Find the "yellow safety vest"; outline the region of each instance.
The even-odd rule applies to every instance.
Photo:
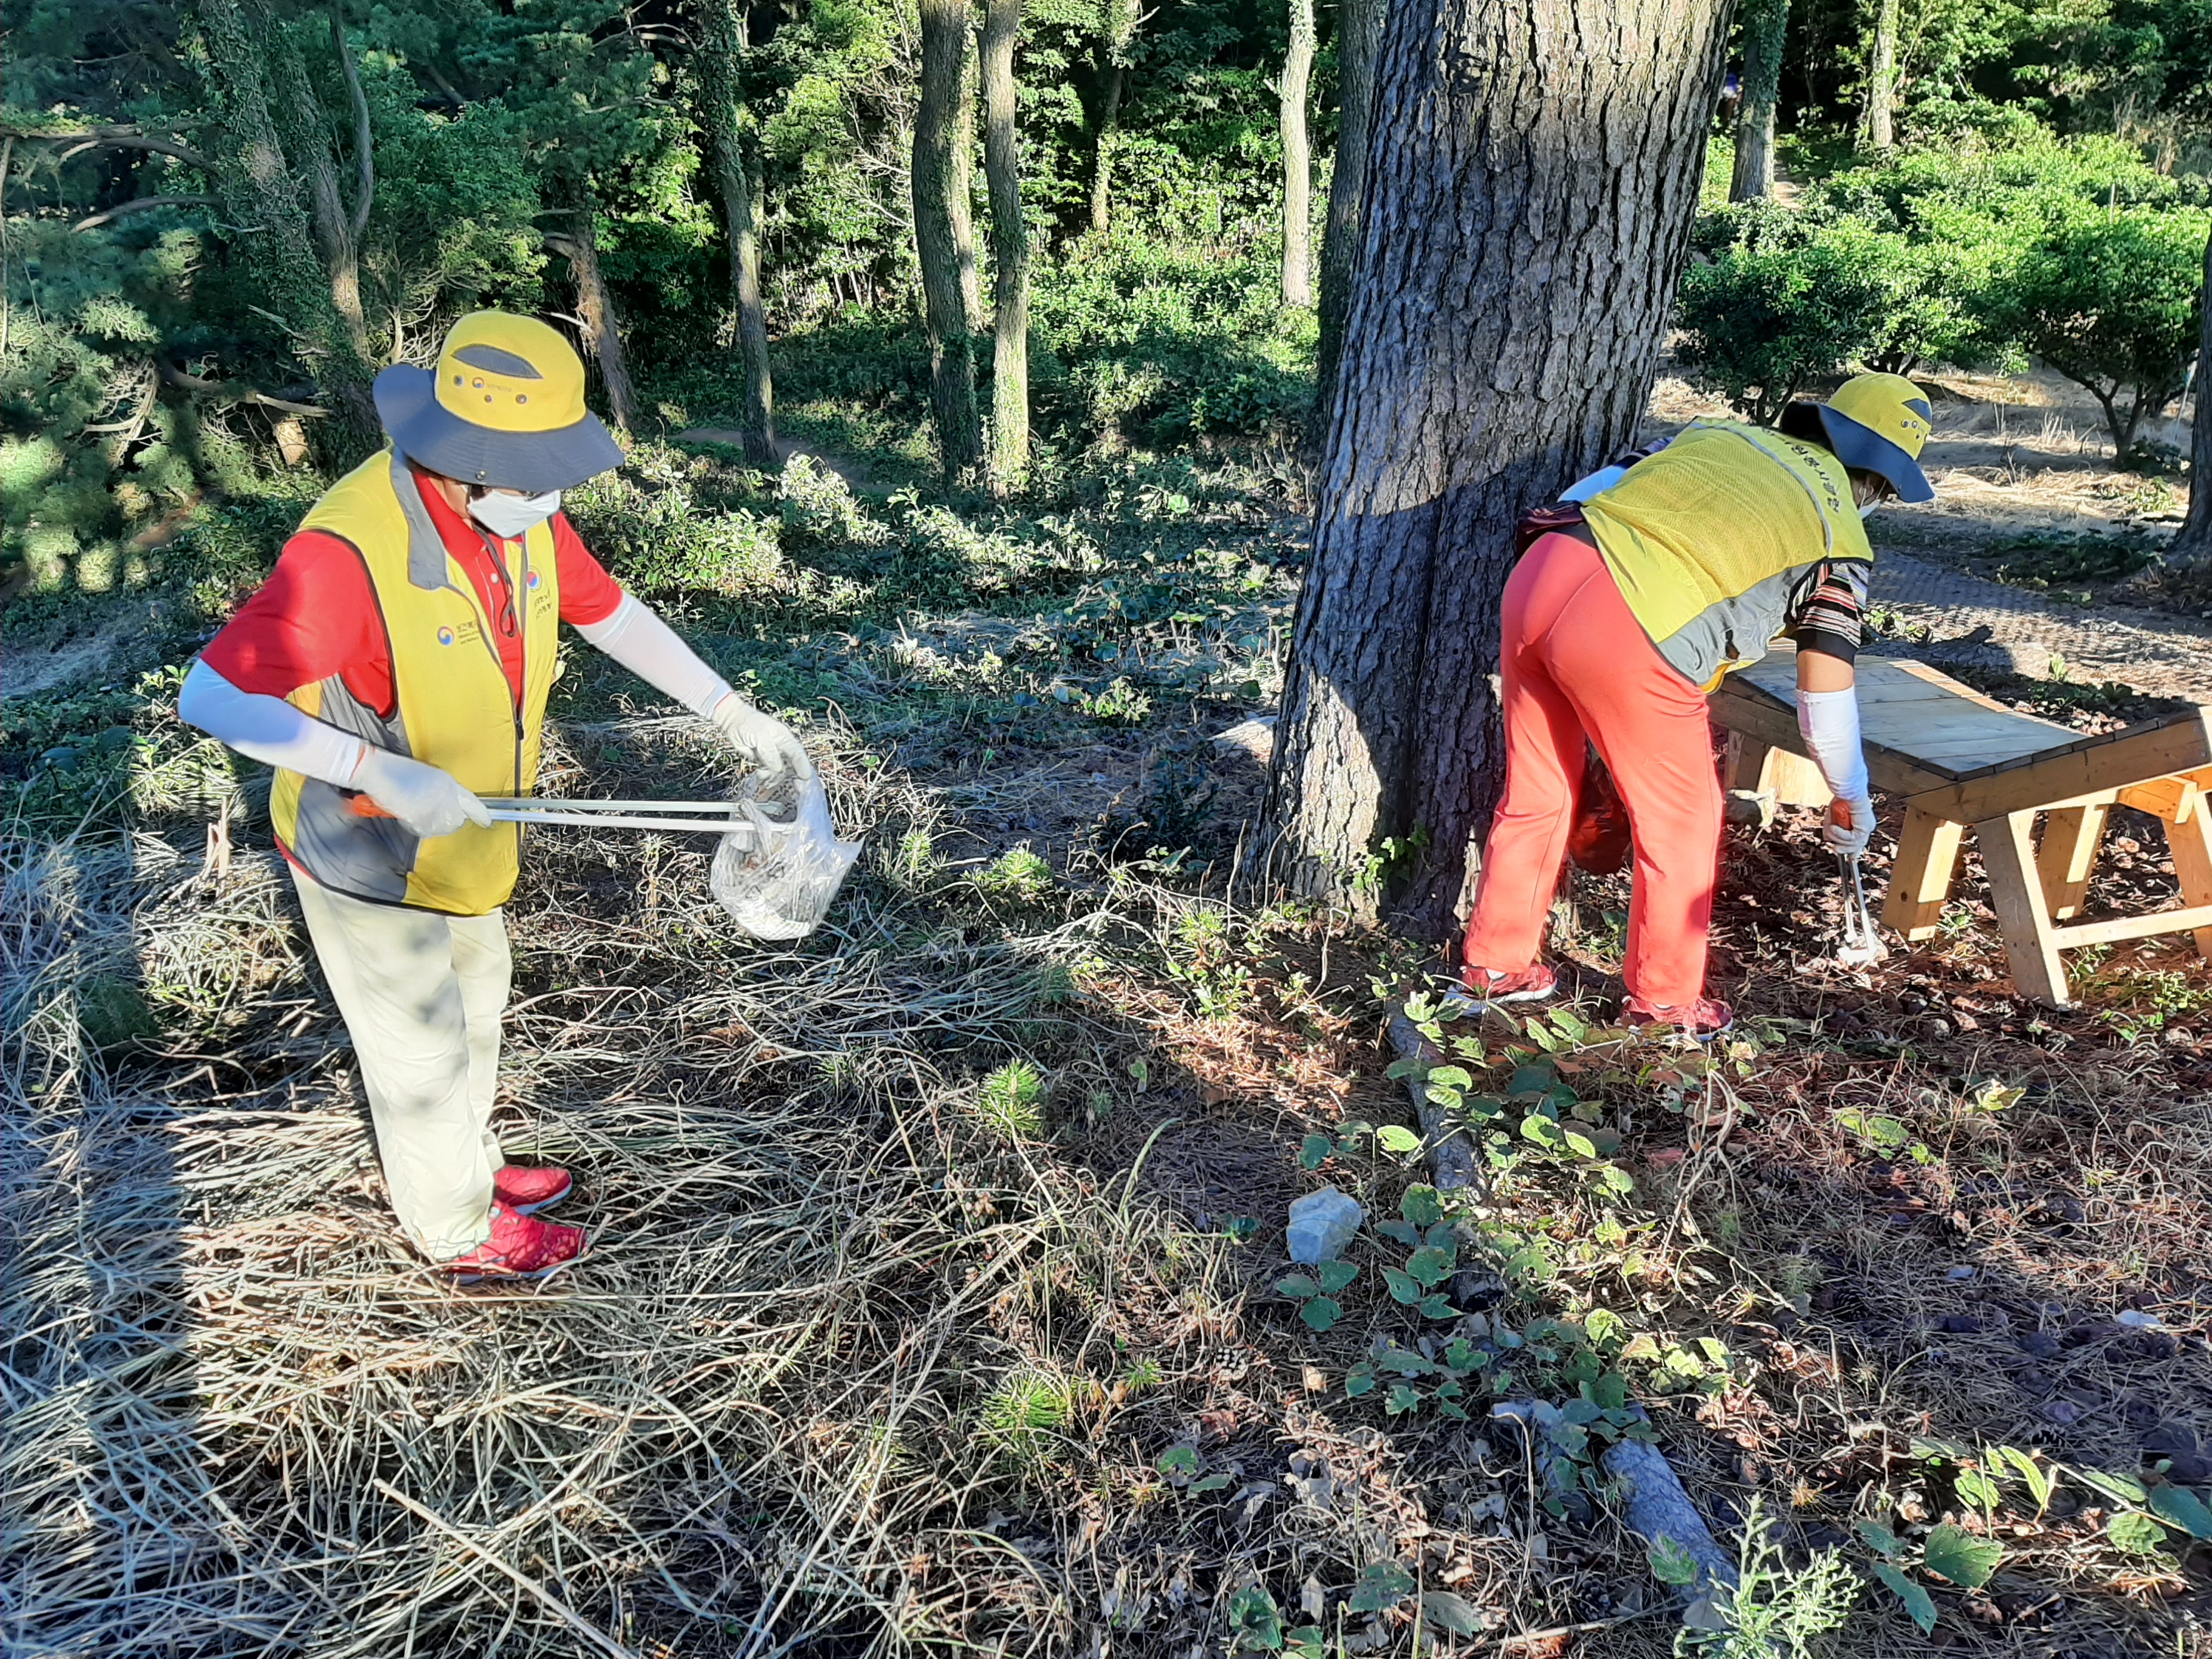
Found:
[[[522,538],[520,568],[511,570],[525,659],[523,695],[518,709],[499,656],[496,637],[465,571],[447,552],[405,463],[388,447],[347,475],[317,502],[300,527],[338,536],[362,556],[388,639],[396,708],[389,720],[363,705],[337,675],[293,692],[289,699],[305,712],[379,746],[441,767],[479,796],[524,795],[532,792],[538,763],[543,714],[555,670],[559,602],[557,563],[550,521],[534,526]],[[271,794],[275,832],[290,855],[325,887],[360,898],[467,916],[488,913],[508,899],[519,873],[519,826],[503,823],[421,840],[392,818],[357,815],[349,791],[280,769]]]
[[[1583,504],[1584,517],[1629,608],[1668,660],[1694,684],[1710,688],[1731,668],[1758,660],[1790,620],[1793,603],[1809,568],[1826,560],[1870,562],[1874,557],[1844,465],[1829,451],[1765,428],[1715,420],[1692,423],[1661,451],[1631,467],[1621,482]]]

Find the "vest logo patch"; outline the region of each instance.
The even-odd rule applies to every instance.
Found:
[[[542,576],[538,570],[533,568],[528,571],[526,579],[526,586],[534,592],[541,586]]]
[[[437,632],[437,638],[440,644],[444,647],[450,647],[455,643],[455,633],[450,627],[441,627]]]
[[[441,625],[437,629],[435,636],[441,647],[451,647],[458,641],[473,641],[480,637],[480,629],[473,620],[464,620],[457,625]]]

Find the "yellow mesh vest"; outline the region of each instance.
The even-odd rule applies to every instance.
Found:
[[[1632,467],[1621,483],[1584,504],[1584,516],[1632,612],[1670,661],[1701,684],[1760,656],[1786,621],[1781,596],[1796,574],[1826,558],[1870,562],[1874,556],[1855,503],[1846,468],[1829,452],[1769,429],[1726,421],[1692,423],[1663,450]]]
[[[294,692],[290,700],[307,712],[378,745],[442,768],[479,796],[525,795],[534,788],[544,712],[555,668],[559,606],[557,562],[550,521],[526,532],[513,576],[525,659],[522,704],[517,709],[498,656],[495,634],[465,571],[447,552],[405,465],[386,448],[345,477],[315,505],[301,526],[339,536],[361,555],[389,639],[396,707],[389,720],[362,706],[337,677]],[[356,816],[347,792],[280,769],[271,794],[275,831],[292,855],[323,885],[353,896],[459,915],[483,915],[507,901],[518,875],[518,826],[466,827],[449,836],[419,840],[393,819]]]

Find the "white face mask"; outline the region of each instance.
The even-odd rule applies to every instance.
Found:
[[[1869,518],[1878,503],[1874,501],[1869,501],[1860,505],[1858,510],[1863,520]]]
[[[520,537],[560,509],[562,492],[554,490],[533,496],[491,492],[470,499],[469,514],[483,527],[500,538],[510,539]]]

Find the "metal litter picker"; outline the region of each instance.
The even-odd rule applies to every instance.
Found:
[[[1849,967],[1867,967],[1884,958],[1887,949],[1879,937],[1865,896],[1860,859],[1838,852],[1838,858],[1843,878],[1844,916],[1843,940],[1837,952],[1838,961]]]
[[[759,799],[757,780],[748,779],[738,799],[720,801],[617,800],[532,797],[481,798],[493,821],[538,827],[576,827],[719,834],[710,878],[710,890],[736,925],[756,939],[782,941],[803,938],[820,922],[864,843],[837,839],[820,780],[811,775],[799,781],[795,799],[786,803]],[[354,796],[351,810],[364,816],[386,816],[368,796]]]

